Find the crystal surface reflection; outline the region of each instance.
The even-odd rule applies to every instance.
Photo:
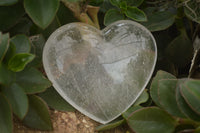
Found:
[[[157,56],[157,52],[155,40],[149,31],[138,23],[127,20],[119,21],[112,24],[101,31],[89,25],[81,23],[73,23],[65,25],[56,30],[48,39],[44,48],[43,55],[43,59],[44,67],[48,77],[55,88],[63,98],[82,113],[99,122],[104,124],[109,122],[117,117],[131,106],[143,91],[147,83],[148,83],[153,72]]]

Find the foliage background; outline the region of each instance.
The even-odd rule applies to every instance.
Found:
[[[158,48],[158,58],[156,68],[154,73],[154,77],[136,103],[116,120],[111,123],[96,128],[97,131],[101,131],[116,127],[123,124],[128,124],[131,129],[138,133],[171,133],[175,132],[180,133],[200,132],[200,83],[199,79],[200,75],[199,63],[200,63],[199,55],[200,43],[199,39],[200,33],[200,0],[1,0],[0,3],[0,96],[0,133],[9,133],[13,132],[13,116],[20,120],[27,126],[43,130],[52,130],[52,126],[48,107],[64,111],[74,111],[74,109],[60,97],[51,85],[50,81],[46,78],[42,64],[42,50],[46,40],[53,31],[64,24],[80,21],[94,26],[101,29],[115,21],[125,19],[139,22],[150,30],[153,34],[156,40]]]

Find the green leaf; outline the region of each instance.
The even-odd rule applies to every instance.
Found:
[[[178,106],[180,109],[185,115],[186,116],[191,119],[196,121],[200,121],[200,115],[199,115],[194,111],[190,108],[190,107],[186,102],[182,96],[180,90],[180,86],[186,81],[191,79],[180,79],[179,78],[178,83],[176,90],[176,98]]]
[[[184,11],[187,17],[193,21],[198,22],[196,23],[200,23],[200,2],[198,2],[194,0],[190,0],[186,2],[185,2],[184,6],[185,4]]]
[[[83,0],[60,0],[63,1],[74,2],[78,2]]]
[[[16,36],[14,35],[21,34],[30,35],[31,33],[30,34],[30,29],[33,24],[32,20],[27,16],[27,17],[24,17],[19,20],[15,25],[15,26],[9,29],[9,32],[11,36]]]
[[[34,68],[28,68],[18,73],[16,73],[16,83],[22,87],[26,93],[31,94],[42,92],[44,91],[51,86],[51,82],[47,79],[45,78],[41,72]]]
[[[104,17],[104,25],[106,25],[106,26],[116,21],[124,19],[124,18],[123,14],[119,13],[121,12],[115,9],[111,9],[107,11]]]
[[[104,0],[97,0],[99,1],[95,0],[90,0],[89,5],[95,6],[99,6],[103,4],[104,2]]]
[[[126,2],[128,5],[136,7],[140,6],[143,2],[145,0],[110,0],[110,2],[113,6],[120,7],[121,3]]]
[[[130,128],[134,131],[138,133],[171,133],[175,130],[176,122],[169,114],[162,110],[156,107],[150,107],[142,109],[136,111],[129,117],[127,121]]]
[[[48,88],[45,92],[39,94],[39,95],[51,108],[62,111],[75,111],[75,109],[60,96],[56,90],[52,87]]]
[[[39,34],[40,35],[31,36],[30,38],[32,46],[31,53],[33,53],[35,56],[34,60],[28,65],[36,67],[41,67],[42,65],[42,58],[43,48],[45,44],[46,41],[43,35]]]
[[[42,101],[42,99],[37,96],[33,95],[29,95],[29,110],[27,114],[23,120],[23,123],[29,127],[38,129],[43,130],[52,130],[52,125],[50,116],[48,108],[44,101]]]
[[[126,1],[122,1],[120,4],[120,8],[122,11],[126,11],[127,9],[127,5]]]
[[[2,61],[9,47],[9,34],[7,33],[8,34],[1,35],[0,49],[0,63]]]
[[[35,24],[44,29],[45,28],[52,22],[54,18],[59,7],[59,0],[47,0],[49,1],[43,0],[24,0],[24,6],[27,13],[31,18]]]
[[[162,70],[158,71],[155,77],[153,78],[150,89],[150,95],[154,102],[159,106],[161,106],[159,101],[158,90],[158,81],[162,79],[175,79],[177,78],[173,75],[164,71],[160,71]]]
[[[163,50],[164,50],[163,48],[162,51],[158,52],[159,53],[157,57],[159,58],[160,56],[160,61],[158,58],[157,61],[156,66],[158,70],[163,70],[175,75],[177,75],[177,70],[174,64],[170,61],[163,55],[165,55]],[[159,31],[158,35],[160,33]]]
[[[0,6],[0,30],[4,31],[7,30],[16,24],[23,15],[25,14],[23,6],[19,3],[20,4],[16,4],[12,6]]]
[[[115,128],[125,123],[125,120],[123,119],[121,120],[109,123],[105,125],[101,125],[97,127],[96,126],[96,131],[103,131]]]
[[[52,22],[46,29],[42,31],[42,33],[47,40],[51,34],[57,29],[61,26],[59,21],[57,17],[57,15],[54,20]]]
[[[137,7],[141,5],[142,4],[144,0],[126,0],[126,1],[129,5]]]
[[[183,85],[182,83],[180,90],[183,97],[187,103],[191,108],[193,110],[198,114],[200,115],[200,92],[199,88],[200,84],[200,80],[190,80],[186,81]]]
[[[195,133],[199,133],[200,131],[200,126],[196,128],[194,132]]]
[[[14,4],[18,2],[18,0],[1,0],[0,2],[0,6],[6,6]]]
[[[14,44],[12,42],[11,44],[10,42],[9,47],[4,58],[4,60],[3,60],[6,65],[8,65],[9,60],[14,56],[16,52],[16,48]]]
[[[62,25],[73,22],[77,22],[78,20],[74,17],[73,12],[69,9],[62,3],[60,3],[60,6],[57,12],[57,17],[61,25]]]
[[[132,7],[128,6],[126,12],[125,11],[126,16],[136,21],[143,22],[143,21],[147,21],[147,18],[144,12],[136,7]]]
[[[175,14],[174,14],[169,11],[161,11],[159,12],[155,12],[151,13],[145,12],[147,15],[147,17],[148,21],[146,22],[140,23],[142,24],[151,31],[157,31],[164,30],[171,26],[174,23],[175,19]]]
[[[147,91],[148,90],[144,90],[140,96],[139,97],[134,104],[135,105],[139,105],[146,102],[149,98],[149,95]]]
[[[23,70],[27,64],[33,60],[35,56],[35,55],[27,53],[20,53],[15,55],[9,60],[8,65],[9,69],[15,72],[18,72]]]
[[[176,89],[178,80],[176,79],[162,79],[164,80],[159,80],[158,87],[158,94],[161,107],[163,108],[169,113],[174,116],[179,116],[177,117],[185,118],[185,115],[182,113],[177,104],[176,97]]]
[[[131,115],[132,113],[140,109],[142,109],[142,106],[136,105],[137,106],[134,105],[132,106],[126,111],[122,114],[123,118],[127,120]]]
[[[57,29],[61,26],[59,21],[57,17],[57,15],[53,21],[52,21],[50,25],[49,24],[47,28],[46,26],[46,30],[45,28],[44,30],[40,28],[36,25],[34,24],[31,28],[31,32],[30,30],[31,34],[35,35],[39,34],[43,34],[43,35],[47,40],[49,36]]]
[[[14,36],[13,38],[11,38],[10,42],[14,44],[15,44],[16,48],[16,53],[29,53],[31,48],[31,45],[29,40],[27,36],[25,35],[18,35]]]
[[[3,85],[8,85],[13,82],[13,81],[15,77],[15,75],[12,71],[8,70],[7,66],[2,63],[0,63],[0,84]]]
[[[183,67],[190,63],[193,55],[193,48],[191,40],[189,39],[186,33],[181,33],[181,35],[180,35],[173,40],[168,46],[165,51],[167,56],[170,60],[171,61],[176,65],[180,67]]]
[[[12,110],[16,116],[17,115],[20,119],[23,119],[26,114],[28,110],[28,99],[24,91],[21,87],[16,84],[12,84],[11,86],[7,87],[6,86],[3,90],[3,94],[5,95],[12,107]]]
[[[0,95],[0,133],[12,133],[13,129],[12,120],[12,114],[11,109],[8,102],[5,97],[1,94]]]
[[[114,6],[119,7],[121,2],[123,1],[121,0],[110,0],[110,3]]]
[[[109,0],[105,0],[107,1],[103,0],[103,2],[100,6],[100,12],[101,12],[105,14],[108,10],[113,9],[113,5],[111,4]]]

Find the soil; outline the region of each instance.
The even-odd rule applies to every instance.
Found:
[[[42,131],[29,128],[23,125],[19,120],[15,119],[14,120],[14,133],[97,133],[94,128],[102,124],[100,124],[94,121],[77,111],[73,112],[62,112],[54,110],[51,110],[50,112],[53,125],[53,131]],[[128,128],[126,125],[107,131],[101,132],[97,132],[100,133],[132,133]]]

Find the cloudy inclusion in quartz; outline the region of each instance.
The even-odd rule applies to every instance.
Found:
[[[51,35],[46,44],[44,49],[43,58],[44,65],[48,78],[52,81],[53,85],[62,97],[81,112],[98,122],[105,123],[109,122],[118,116],[128,108],[138,97],[144,89],[152,74],[155,64],[157,55],[155,42],[151,33],[142,26],[132,21],[118,21],[101,31],[89,25],[81,23],[73,23],[63,26],[57,30]]]

